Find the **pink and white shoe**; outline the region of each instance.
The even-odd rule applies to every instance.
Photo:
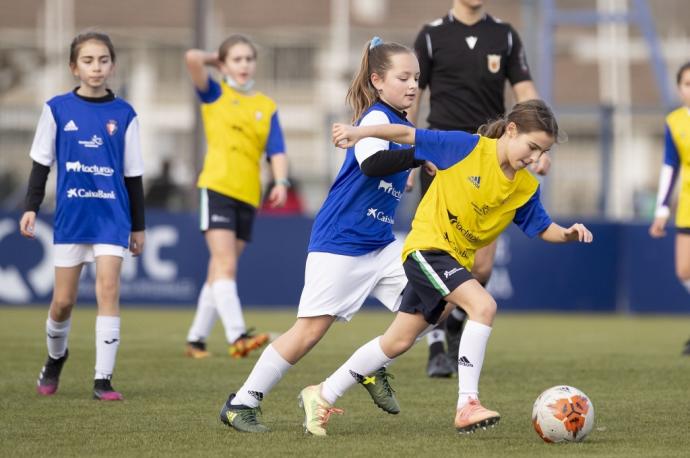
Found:
[[[119,401],[124,400],[123,395],[119,392],[115,391],[111,384],[110,379],[95,379],[94,382],[94,399],[104,401]]]
[[[37,381],[37,393],[44,396],[51,396],[58,390],[59,378],[64,364],[68,357],[69,353],[67,349],[65,353],[61,358],[54,359],[49,356],[45,364],[42,368]]]
[[[489,410],[483,407],[477,399],[470,399],[467,404],[457,411],[455,419],[455,427],[458,432],[465,433],[471,433],[480,428],[484,429],[495,426],[500,421],[500,413]]]

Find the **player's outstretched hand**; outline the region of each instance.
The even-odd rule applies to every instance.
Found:
[[[130,240],[129,249],[133,256],[139,256],[143,251],[144,244],[145,238],[145,231],[137,231],[131,233]]]
[[[568,241],[577,241],[585,243],[591,243],[593,240],[593,235],[584,225],[580,223],[576,223],[570,227],[565,230],[564,235]]]
[[[649,233],[652,238],[661,238],[666,236],[665,226],[668,219],[663,217],[658,217],[654,219],[654,220],[649,229]]]
[[[271,208],[282,207],[284,206],[287,200],[287,187],[283,184],[276,184],[271,190],[268,199],[268,203]]]
[[[435,176],[438,169],[437,168],[432,162],[428,161],[427,160],[423,166],[424,171],[429,175],[431,176]]]
[[[33,239],[35,236],[35,227],[36,213],[32,211],[26,211],[22,216],[19,223],[20,232],[22,236]]]
[[[335,123],[332,128],[332,140],[335,146],[341,148],[345,149],[354,146],[360,138],[356,135],[357,128],[353,126],[348,125],[339,123]]]

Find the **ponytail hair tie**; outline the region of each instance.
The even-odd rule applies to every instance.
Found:
[[[379,37],[378,36],[374,36],[370,41],[369,50],[371,50],[380,45],[383,44],[383,40]]]

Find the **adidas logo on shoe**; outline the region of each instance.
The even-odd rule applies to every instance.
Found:
[[[362,383],[365,381],[365,377],[351,370],[349,370],[350,375],[358,382],[356,383]]]
[[[467,357],[463,356],[458,359],[458,364],[464,366],[469,367],[473,367],[473,365],[469,360]]]
[[[63,131],[77,131],[79,130],[76,124],[73,120],[70,120],[64,127]]]

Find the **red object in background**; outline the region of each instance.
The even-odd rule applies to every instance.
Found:
[[[286,202],[283,207],[270,207],[266,199],[263,201],[259,211],[260,214],[275,215],[302,215],[304,212],[304,207],[300,196],[293,187],[288,189]]]

